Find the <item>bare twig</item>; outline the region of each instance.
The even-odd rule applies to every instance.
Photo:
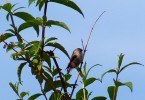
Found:
[[[102,13],[97,19],[93,25],[89,34],[87,42],[84,49],[84,45],[83,48],[84,53],[83,58],[84,61],[84,58],[87,48],[91,35],[96,24],[101,17],[106,11],[102,12]],[[70,97],[71,99],[74,92],[74,90],[76,87],[77,82],[81,72],[79,72],[74,85],[71,93]],[[80,69],[82,69],[83,61],[80,66]],[[83,43],[83,42],[82,41],[82,43]]]
[[[90,39],[92,32],[96,24],[101,17],[106,11],[102,11],[104,12],[98,17],[93,26],[90,32],[87,42],[85,47],[84,52],[85,53],[86,48],[87,50],[88,43]]]
[[[56,48],[55,47],[52,51],[54,52]]]
[[[77,83],[80,73],[80,70],[79,73],[77,76],[76,80],[75,81],[75,85],[74,83],[72,91],[70,97],[71,99],[72,97],[72,96],[76,87]]]
[[[84,51],[84,44],[82,39],[81,40],[83,49]]]
[[[48,100],[47,96],[46,95],[46,94],[43,89],[42,84],[40,84],[41,91],[43,95],[45,98],[45,100]]]

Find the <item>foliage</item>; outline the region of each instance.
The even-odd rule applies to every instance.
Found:
[[[78,76],[76,79],[75,84],[69,82],[69,79],[70,81],[72,75],[68,74],[64,74],[60,68],[55,53],[55,48],[59,50],[70,59],[70,58],[67,51],[63,45],[57,42],[56,43],[57,37],[51,37],[47,38],[45,37],[46,33],[45,34],[45,29],[54,25],[61,27],[69,32],[70,32],[70,30],[68,26],[63,22],[54,20],[49,20],[47,14],[47,7],[49,3],[55,3],[63,5],[71,8],[80,14],[84,17],[84,15],[80,8],[72,1],[70,0],[29,0],[29,6],[33,5],[34,3],[39,10],[44,12],[41,18],[32,16],[30,13],[26,12],[18,11],[25,7],[21,7],[15,8],[16,4],[7,3],[1,6],[0,7],[1,11],[2,9],[7,12],[6,19],[11,22],[10,27],[11,25],[11,28],[6,30],[6,32],[0,36],[0,44],[2,41],[5,45],[6,51],[12,51],[14,52],[10,55],[15,61],[19,61],[21,62],[19,66],[18,67],[17,73],[18,77],[18,82],[14,84],[10,82],[9,84],[10,86],[19,98],[18,100],[23,100],[25,96],[28,100],[34,100],[42,96],[47,100],[60,100],[72,100],[75,88],[76,88],[77,82],[79,75],[81,76],[81,80],[82,86],[77,92],[74,99],[81,100],[89,100],[91,95],[93,91],[88,90],[87,88],[91,85],[97,80],[101,83],[103,78],[107,73],[112,73],[112,72],[116,74],[116,79],[113,79],[114,83],[114,86],[109,86],[108,89],[108,93],[111,100],[116,100],[118,89],[121,86],[125,86],[129,87],[132,92],[132,83],[130,82],[120,82],[118,78],[120,74],[123,70],[127,68],[131,65],[141,65],[141,64],[137,62],[133,62],[121,67],[124,55],[120,54],[118,62],[118,66],[117,69],[111,69],[107,71],[102,75],[101,80],[100,78],[90,77],[88,75],[92,69],[96,66],[102,66],[99,64],[97,64],[91,67],[87,70],[87,64],[81,64],[79,69],[78,67]],[[41,91],[41,93],[37,93],[30,95],[32,93],[23,91],[21,92],[19,91],[19,87],[22,83],[22,78],[21,78],[23,71],[24,67],[30,67],[32,75],[34,75],[36,79],[40,85]],[[25,39],[23,37],[20,33],[24,30],[26,30],[31,27],[34,29],[34,30],[38,39],[38,40],[33,40],[29,42]],[[106,100],[107,98],[103,96],[96,96],[92,98],[90,99],[92,100]],[[18,26],[17,26],[15,22],[16,17],[25,21]],[[16,38],[17,42],[7,42],[7,38],[8,39],[12,37]],[[50,47],[54,48],[54,50],[45,50],[46,47]],[[72,91],[70,92],[66,91],[69,87]],[[47,97],[48,92],[52,96],[48,97]],[[55,65],[52,65],[51,61],[53,61]],[[86,48],[85,47],[84,52],[85,53],[86,52]],[[39,31],[42,30],[42,32]]]
[[[111,100],[116,100],[119,87],[122,86],[127,86],[131,91],[132,93],[133,87],[132,82],[122,82],[119,80],[119,76],[123,70],[131,66],[132,65],[143,65],[137,62],[132,62],[128,64],[127,64],[122,67],[123,57],[124,59],[124,54],[121,53],[119,56],[118,63],[118,65],[116,69],[111,69],[102,74],[101,80],[101,82],[103,78],[106,74],[111,73],[115,73],[116,74],[116,78],[114,79],[113,77],[114,85],[115,86],[109,86],[108,89],[108,93]]]

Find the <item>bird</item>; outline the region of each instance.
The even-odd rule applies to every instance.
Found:
[[[68,64],[67,69],[66,67],[67,73],[68,75],[69,73],[72,69],[73,68],[78,67],[81,62],[82,62],[83,58],[83,50],[80,48],[76,48],[73,52],[71,58],[70,57],[70,62]]]

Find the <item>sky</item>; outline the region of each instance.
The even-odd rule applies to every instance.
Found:
[[[95,21],[103,11],[106,11],[97,23],[92,33],[84,61],[88,62],[87,63],[87,69],[96,64],[100,64],[103,66],[94,68],[89,75],[89,77],[95,77],[99,78],[104,72],[110,69],[117,67],[118,55],[121,53],[125,54],[123,65],[127,64],[131,62],[136,61],[140,63],[145,65],[145,12],[145,0],[105,0],[73,0],[81,9],[85,16],[84,18],[77,12],[69,8],[59,4],[51,3],[48,5],[48,9],[47,16],[48,14],[48,19],[61,21],[66,23],[70,27],[71,33],[59,27],[55,26],[47,29],[47,33],[46,36],[49,37],[53,36],[58,37],[58,42],[62,44],[66,49],[70,56],[75,48],[82,47],[81,41],[82,39],[85,45],[89,33]],[[126,82],[131,81],[133,84],[133,93],[126,87],[120,87],[117,96],[117,100],[141,100],[145,99],[145,91],[144,86],[145,82],[144,78],[145,68],[142,66],[135,65],[129,68],[128,68],[121,73],[119,78],[121,82]],[[0,75],[1,79],[0,86],[0,99],[7,100],[16,100],[17,97],[9,86],[9,81],[14,83],[18,81],[17,74],[17,68],[20,62],[13,61],[10,57],[11,52],[6,53],[2,46],[5,44],[0,44],[1,65],[1,71]],[[107,92],[107,87],[113,84],[113,78],[116,76],[113,74],[107,74],[104,78],[102,83],[96,81],[92,85],[88,87],[89,91],[93,91],[91,98],[95,96],[105,96],[109,99]],[[34,93],[40,92],[39,85],[36,80],[34,76],[32,76],[29,68],[24,68],[22,74],[23,86],[19,86],[21,91],[30,91],[30,95]],[[34,5],[28,7],[28,0],[23,1],[17,0],[9,0],[12,4],[19,3],[18,6],[22,6],[27,7],[21,11],[27,11],[33,15],[37,17],[41,17],[42,15]],[[6,12],[0,9],[0,34],[4,33],[9,27],[10,22],[7,22],[5,18]],[[21,35],[29,41],[34,40],[38,40],[41,38],[37,37],[35,32],[31,28],[25,31],[22,31]],[[58,61],[64,72],[69,61],[67,57],[62,54],[59,50],[56,50],[56,54],[61,58]],[[71,81],[75,80],[76,76],[76,70],[74,70],[71,72],[73,76]],[[16,24],[18,25],[24,21],[15,18],[16,20]],[[4,5],[4,0],[0,0],[0,5]],[[8,41],[14,41],[14,37],[13,39]],[[44,100],[41,98],[37,100]],[[81,88],[81,84],[79,87]]]

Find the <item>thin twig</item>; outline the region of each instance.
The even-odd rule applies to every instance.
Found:
[[[84,52],[83,58],[82,62],[84,60],[84,58],[88,44],[92,33],[95,26],[98,21],[101,17],[106,11],[104,11],[97,19],[93,25],[89,34],[87,42],[85,46],[85,49],[83,46],[84,50],[83,49]],[[70,96],[71,99],[74,92],[74,90],[76,87],[75,88],[76,85],[81,72],[79,72],[74,85]],[[83,62],[81,63],[80,68],[81,70],[82,68]]]
[[[47,96],[46,95],[46,94],[43,89],[42,84],[40,84],[41,91],[46,100],[48,100]]]
[[[98,17],[93,26],[91,30],[86,44],[85,49],[86,51],[88,44],[88,43],[90,39],[92,32],[96,24],[101,17],[106,11],[102,11],[104,12]],[[85,52],[84,51],[84,53],[85,53]]]
[[[52,51],[54,52],[56,48],[56,46]]]
[[[74,83],[72,91],[70,97],[71,99],[72,97],[72,96],[76,87],[77,82],[80,74],[80,70],[79,73],[77,76],[76,80],[75,81],[75,85]]]
[[[83,49],[84,51],[84,44],[82,39],[81,40]]]
[[[12,12],[9,12],[10,14],[11,21],[14,29],[15,33],[14,33],[18,40],[18,42],[23,42],[23,41],[19,33],[18,32],[18,31],[14,22],[13,16]]]

